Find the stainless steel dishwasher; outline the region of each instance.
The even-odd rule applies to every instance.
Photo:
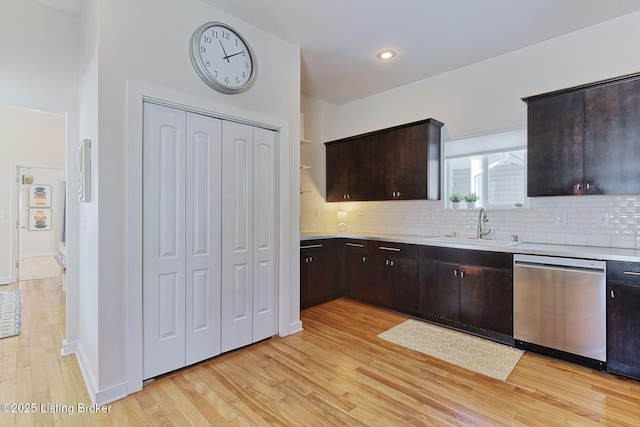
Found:
[[[517,346],[527,348],[527,343],[592,360],[597,361],[594,365],[602,367],[606,360],[606,262],[602,261],[516,254],[514,260],[514,336]]]

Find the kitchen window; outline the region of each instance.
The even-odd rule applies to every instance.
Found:
[[[448,198],[453,193],[459,193],[463,196],[469,193],[475,193],[480,197],[476,206],[481,206],[487,208],[513,208],[519,204],[526,205],[526,127],[501,131],[485,134],[452,139],[445,142],[445,171],[445,191],[447,206],[450,206]]]

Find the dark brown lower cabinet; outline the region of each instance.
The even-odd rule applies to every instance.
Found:
[[[316,240],[302,241],[300,247],[300,301],[301,309],[325,302],[342,296],[341,286],[338,274],[337,259],[334,246],[336,242],[332,239],[325,239],[323,240]]]
[[[370,301],[370,269],[371,263],[368,255],[367,246],[367,241],[362,240],[340,240],[344,256],[343,273],[346,295],[352,298],[365,301]]]
[[[462,266],[460,270],[463,277],[460,278],[460,320],[463,325],[512,336],[513,332],[513,307],[512,274],[508,271],[489,268]]]
[[[460,322],[460,284],[455,275],[459,267],[457,264],[420,259],[419,264],[418,309],[419,313],[426,315],[430,320],[458,323]]]
[[[512,254],[485,252],[459,249],[428,247],[420,247],[418,286],[418,313],[425,318],[463,329],[509,343],[513,342]]]
[[[640,379],[640,323],[640,264],[636,263],[618,262],[609,261],[607,265],[607,371],[614,373]]]

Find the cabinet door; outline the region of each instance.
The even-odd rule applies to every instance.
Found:
[[[456,264],[447,263],[423,259],[419,261],[418,286],[418,311],[432,319],[454,322],[460,322],[460,287],[458,275],[459,266]]]
[[[365,201],[371,199],[371,144],[369,138],[361,137],[352,140],[347,143],[349,149],[347,154],[348,160],[348,200],[355,201]]]
[[[334,242],[330,240],[324,240],[320,241],[310,241],[301,243],[301,308],[305,308],[340,297],[339,283],[337,280],[337,271],[334,260],[332,248]]]
[[[462,274],[460,281],[460,319],[464,325],[512,336],[513,332],[513,304],[512,275],[507,271],[466,266],[462,266],[460,270]]]
[[[640,168],[638,164],[640,156],[640,80],[632,80],[616,84],[590,89],[585,92],[585,190],[585,194],[640,194]]]
[[[390,268],[390,257],[383,253],[375,253],[371,255],[371,269],[368,294],[368,301],[374,304],[386,307],[391,306],[391,287],[390,285],[392,272]]]
[[[527,190],[528,197],[581,194],[583,182],[584,120],[584,92],[572,92],[570,93],[535,100],[528,102],[528,135]]]
[[[401,144],[398,130],[379,133],[371,136],[371,200],[391,200],[396,198],[396,193],[398,190],[398,145]]]
[[[640,286],[634,286],[617,283],[608,283],[607,314],[607,369],[611,372],[622,374],[640,379],[640,330],[638,326],[640,322]]]
[[[371,147],[369,139],[361,137],[326,145],[326,183],[327,201],[332,202],[349,200],[354,201],[370,200],[371,160]]]
[[[348,181],[349,167],[348,148],[346,143],[338,143],[326,145],[326,198],[327,202],[344,201],[348,192]]]
[[[427,194],[428,150],[428,145],[427,124],[423,123],[418,125],[402,128],[397,131],[397,137],[398,144],[397,149],[398,153],[397,172],[397,190],[400,194],[397,198],[406,200],[423,199],[429,198]]]
[[[392,279],[390,287],[391,301],[392,307],[400,311],[414,313],[417,311],[417,300],[418,268],[417,259],[403,258],[397,257],[391,259],[390,271],[392,275]]]
[[[370,265],[371,263],[365,251],[355,251],[345,250],[345,256],[344,273],[346,293],[350,297],[365,301],[370,301]]]

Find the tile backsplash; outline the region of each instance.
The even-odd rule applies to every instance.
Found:
[[[640,249],[640,195],[618,196],[583,196],[549,197],[530,199],[529,207],[488,211],[488,222],[483,224],[483,230],[491,228],[490,238],[506,240],[517,234],[519,241],[527,242]],[[443,209],[443,201],[392,201],[388,202],[354,202],[325,205],[334,209],[316,213],[310,218],[301,217],[301,228],[302,232],[337,232],[336,210],[348,211],[347,232],[364,233],[368,232],[432,236],[456,235],[472,237],[476,235],[479,209],[467,209],[464,205],[459,209]]]

